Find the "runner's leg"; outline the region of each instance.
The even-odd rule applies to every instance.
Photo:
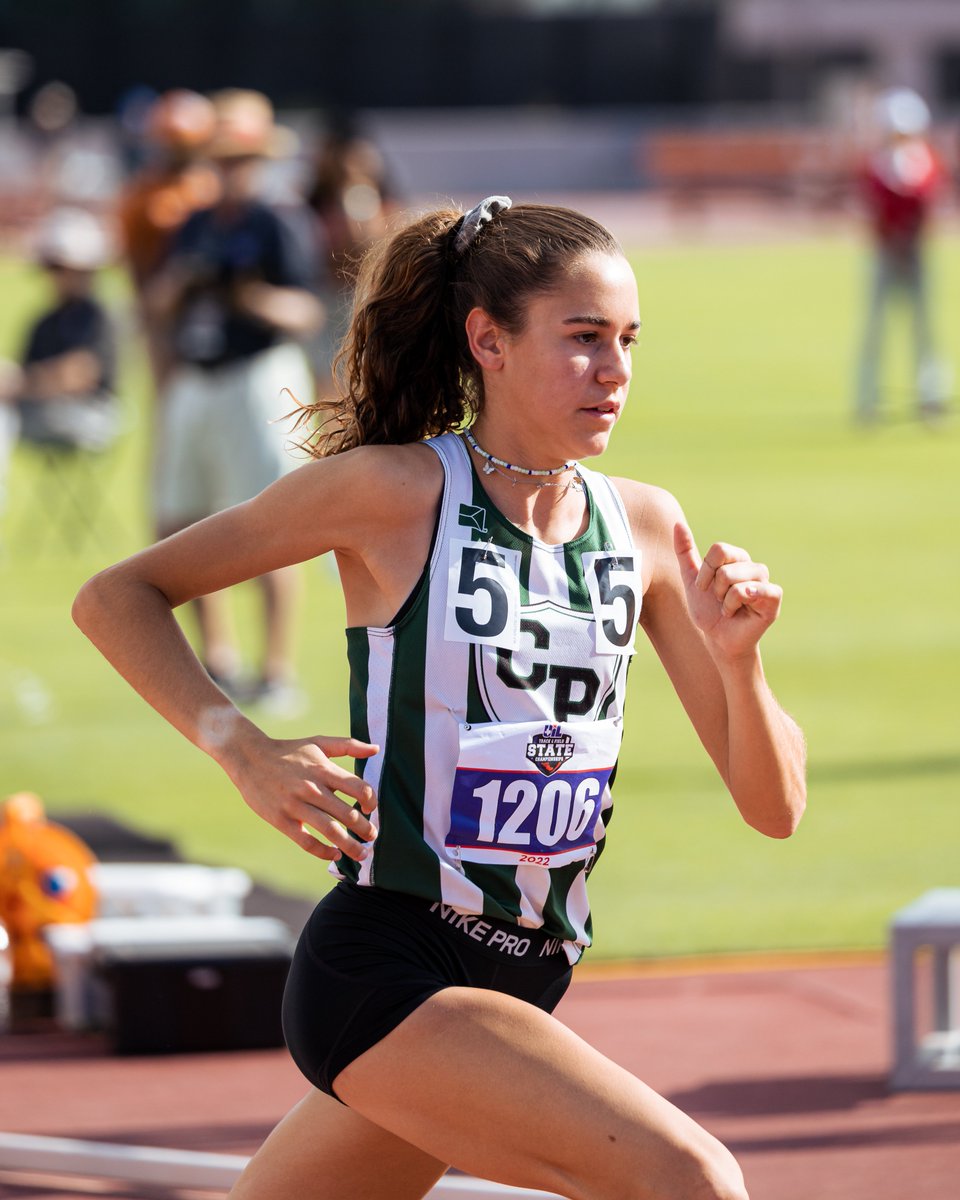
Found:
[[[388,1035],[344,1069],[335,1080],[336,1092],[354,1111],[432,1156],[475,1175],[518,1186],[544,1189],[575,1200],[747,1200],[737,1162],[721,1144],[685,1114],[544,1012],[512,997],[482,989],[447,988],[431,997]]]
[[[230,1200],[362,1200],[421,1200],[444,1172],[445,1165],[320,1092],[312,1091],[283,1119],[251,1161],[230,1193]]]

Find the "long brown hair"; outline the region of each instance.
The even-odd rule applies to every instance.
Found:
[[[338,395],[301,408],[296,427],[312,429],[301,444],[314,458],[332,455],[364,444],[403,444],[460,428],[481,410],[483,399],[482,375],[467,345],[465,317],[478,306],[506,331],[517,336],[523,329],[527,303],[534,294],[546,292],[580,259],[589,253],[623,254],[618,242],[604,227],[577,211],[554,206],[529,204],[502,210],[482,229],[467,250],[457,256],[452,245],[463,214],[455,209],[443,209],[424,214],[370,249],[360,267],[350,329],[333,365]]]

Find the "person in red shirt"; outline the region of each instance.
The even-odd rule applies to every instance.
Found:
[[[880,401],[879,377],[883,354],[883,334],[888,303],[894,297],[902,298],[908,306],[912,323],[916,371],[916,395],[919,414],[924,418],[941,414],[944,405],[942,372],[933,348],[928,301],[928,280],[924,257],[924,245],[931,206],[945,174],[942,164],[927,137],[931,117],[925,101],[912,89],[898,88],[884,93],[878,101],[877,114],[882,139],[861,167],[859,180],[860,192],[869,221],[874,248],[866,323],[861,347],[856,399],[856,418],[862,423],[872,423],[878,416]]]

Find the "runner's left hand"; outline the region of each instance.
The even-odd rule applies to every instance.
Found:
[[[714,542],[701,560],[691,532],[685,524],[678,522],[674,528],[674,546],[692,620],[704,634],[710,653],[718,662],[731,661],[752,654],[761,636],[779,615],[782,599],[782,588],[770,582],[766,565],[753,562],[747,550],[720,542]]]

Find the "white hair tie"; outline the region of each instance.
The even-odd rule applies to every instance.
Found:
[[[475,241],[482,228],[493,220],[500,212],[510,208],[512,204],[511,198],[504,196],[492,196],[483,200],[462,218],[453,243],[454,254],[458,257],[462,257]]]

